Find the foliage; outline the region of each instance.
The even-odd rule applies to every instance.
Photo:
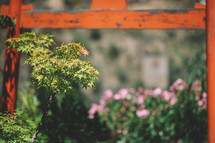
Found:
[[[115,95],[111,90],[107,90],[101,98],[99,104],[92,103],[91,108],[89,111],[89,118],[93,119],[95,114],[98,113],[102,121],[106,121],[109,128],[111,129],[115,142],[125,143],[131,143],[142,142],[146,143],[163,142],[179,142],[188,143],[206,142],[207,138],[207,114],[206,110],[207,100],[207,96],[201,82],[197,80],[192,83],[192,85],[188,85],[186,82],[181,79],[177,79],[172,85],[169,90],[162,90],[161,88],[157,88],[153,90],[140,88],[137,91],[133,89],[120,89]]]
[[[17,101],[17,114],[20,118],[21,119],[28,119],[28,122],[25,123],[25,125],[32,129],[31,135],[32,133],[33,135],[33,131],[37,128],[38,124],[40,121],[42,114],[42,113],[39,107],[40,107],[40,103],[41,104],[36,93],[36,91],[34,87],[33,87],[31,83],[27,83],[23,88],[19,89],[18,93],[18,97],[19,97]],[[38,139],[41,143],[42,141],[43,140],[48,138],[43,134],[39,134]]]
[[[54,45],[55,43],[52,35],[46,34],[48,35],[41,34],[37,37],[35,33],[27,33],[22,34],[17,38],[7,40],[9,47],[14,47],[20,52],[27,54],[30,57],[24,63],[31,65],[32,69],[31,77],[37,82],[37,87],[46,87],[51,94],[56,93],[64,93],[69,90],[72,91],[74,90],[72,86],[73,83],[81,83],[85,89],[87,87],[92,87],[94,84],[94,80],[97,79],[98,74],[99,74],[97,70],[92,67],[90,62],[84,61],[78,58],[82,55],[86,56],[90,53],[84,47],[79,44],[75,43],[71,43],[67,45],[61,45],[60,47],[56,47],[52,52],[49,47]]]
[[[175,43],[173,47],[175,48],[174,53],[178,54],[173,56],[172,56],[170,60],[170,81],[172,82],[178,78],[179,77],[183,77],[183,79],[187,79],[188,84],[190,84],[197,79],[198,79],[206,83],[206,47],[205,40],[206,42],[205,30],[198,30],[198,34],[196,31],[188,31],[186,35],[187,35],[186,39],[182,39],[177,42],[177,40]],[[174,60],[175,56],[179,56],[177,57],[180,58],[181,64],[181,66],[177,66],[176,62],[178,61]],[[183,51],[181,47],[187,47],[187,53]],[[177,38],[172,36],[168,36],[171,38],[171,37],[175,39]]]
[[[33,132],[37,127],[42,115],[38,108],[39,104],[39,102],[37,98],[35,93],[35,89],[30,85],[32,84],[28,84],[25,88],[20,89],[18,93],[18,97],[17,108],[13,116],[11,117],[10,113],[2,114],[0,116],[0,133],[0,142],[30,142]],[[43,134],[38,137],[40,141],[45,138],[46,138]]]
[[[6,113],[4,114],[0,113],[0,141],[3,142],[3,141],[6,142],[12,143],[29,142],[31,141],[31,137],[32,135],[33,129],[28,126],[28,124],[31,122],[26,118],[19,117],[17,113],[14,113],[11,117],[10,113]],[[19,114],[25,114],[23,112],[19,111]]]
[[[8,16],[0,15],[0,29],[3,28],[5,28],[7,26],[15,26],[15,20],[13,20]]]
[[[27,116],[30,118],[40,116],[41,113],[39,109],[40,103],[40,102],[37,97],[35,89],[32,85],[31,83],[27,83],[24,87],[19,89],[18,93],[18,97],[19,97],[17,100],[17,108],[20,109],[24,110],[25,111]]]

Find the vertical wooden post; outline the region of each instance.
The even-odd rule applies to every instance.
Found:
[[[18,83],[19,64],[20,58],[19,54],[15,49],[11,48],[7,49],[6,48],[5,60],[4,71],[3,88],[2,92],[1,109],[2,112],[6,111],[10,111],[11,113],[15,110],[16,106],[17,95]],[[20,23],[21,11],[21,7],[23,4],[23,0],[10,0],[9,9],[9,14],[11,18],[16,20],[16,24],[15,27],[8,27],[7,32],[7,38],[16,37],[18,37],[20,32]]]
[[[208,143],[215,143],[215,1],[213,0],[207,0],[207,9],[206,7],[207,13],[206,12],[207,18],[207,25],[206,29],[207,31],[207,69],[207,83],[208,101]]]

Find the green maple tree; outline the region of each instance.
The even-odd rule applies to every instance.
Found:
[[[70,43],[66,45],[63,44],[59,47],[57,47],[52,50],[49,48],[55,45],[52,35],[46,34],[41,34],[38,36],[32,32],[27,32],[22,34],[17,38],[12,38],[7,40],[8,47],[16,48],[18,52],[24,53],[28,55],[29,59],[26,59],[25,64],[29,64],[32,68],[31,76],[34,82],[38,88],[43,87],[47,88],[49,95],[49,99],[47,104],[47,108],[45,109],[41,120],[32,138],[32,142],[34,142],[39,132],[48,113],[48,111],[52,102],[53,96],[57,94],[61,94],[70,91],[74,93],[75,89],[72,85],[75,83],[81,84],[83,88],[92,87],[94,86],[94,81],[98,78],[99,72],[92,66],[90,62],[80,59],[81,56],[87,56],[89,53],[83,45],[76,43]]]

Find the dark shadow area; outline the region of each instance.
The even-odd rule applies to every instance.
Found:
[[[96,115],[94,119],[92,120],[88,118],[88,110],[78,96],[70,93],[66,94],[68,95],[60,95],[59,99],[54,101],[51,107],[51,111],[47,118],[43,127],[42,133],[47,135],[48,137],[49,142],[58,143],[70,142],[79,143],[91,143],[103,141],[108,140],[109,136],[110,136],[110,132],[106,126],[105,122],[100,122],[100,118]]]

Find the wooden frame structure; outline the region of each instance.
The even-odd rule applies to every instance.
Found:
[[[55,12],[34,10],[33,5],[24,5],[24,0],[10,0],[10,6],[2,5],[0,12],[0,15],[7,15],[16,20],[16,28],[8,27],[7,37],[17,37],[20,32],[20,28],[33,28],[37,27],[46,28],[54,28],[63,29],[68,28],[99,29],[105,29],[109,28],[116,29],[188,29],[206,29],[207,33],[207,75],[208,109],[208,143],[215,143],[215,67],[215,17],[213,16],[215,13],[215,0],[208,0],[206,5],[197,4],[195,9],[171,10],[128,10],[126,0],[92,0],[91,6],[91,10],[66,12],[58,11]],[[6,111],[8,110],[13,111],[16,107],[19,66],[19,53],[13,49],[11,48],[6,50],[4,72],[3,91],[1,105],[1,111]]]

